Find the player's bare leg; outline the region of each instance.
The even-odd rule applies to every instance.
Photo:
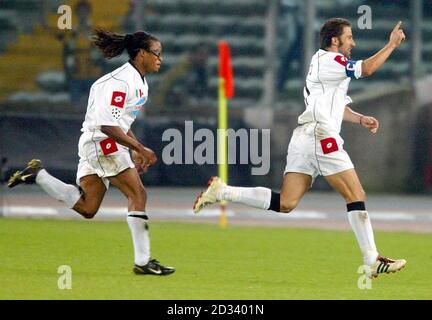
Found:
[[[161,265],[156,259],[151,259],[150,254],[150,241],[147,221],[148,217],[145,211],[147,197],[145,189],[141,181],[137,170],[129,168],[114,177],[109,178],[110,182],[120,190],[128,199],[128,215],[127,220],[132,236],[134,247],[135,263],[133,271],[137,274],[168,275],[175,272],[174,268]]]
[[[310,187],[312,182],[312,177],[309,175],[298,173],[292,172],[285,174],[283,181],[282,188],[280,195],[280,212],[288,213],[292,211],[298,204]]]
[[[43,167],[42,162],[38,159],[32,159],[22,171],[18,171],[9,178],[8,185],[11,189],[20,184],[32,184],[36,183],[41,186],[44,191],[49,195],[55,199],[65,203],[69,207],[88,219],[92,219],[97,212],[105,194],[106,188],[101,179],[96,175],[91,175],[81,178],[80,183],[80,189],[73,185],[67,184],[49,174]]]
[[[349,203],[357,201],[366,201],[366,195],[361,184],[355,169],[350,169],[333,175],[327,176],[325,178],[332,188],[336,190],[345,199],[346,203]]]
[[[121,191],[125,195],[128,200],[128,211],[136,211],[145,212],[147,197],[145,189],[136,170],[129,168],[124,171],[113,177],[109,177],[109,181]]]
[[[341,194],[347,203],[348,217],[350,224],[355,234],[363,255],[364,263],[370,267],[370,271],[366,273],[370,277],[377,277],[379,273],[387,273],[399,271],[405,266],[406,262],[404,259],[395,260],[386,258],[379,256],[375,243],[373,232],[369,216],[364,203],[366,196],[359,179],[354,169],[351,169],[332,175],[324,177],[332,187]]]
[[[98,211],[107,190],[105,185],[100,177],[95,174],[94,175],[90,175],[80,178],[81,197],[72,209],[81,214],[84,218],[89,219],[94,217]]]

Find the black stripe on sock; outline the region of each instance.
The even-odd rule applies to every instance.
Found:
[[[146,215],[128,215],[128,217],[143,218],[141,219],[148,220],[148,216]]]
[[[347,206],[347,210],[348,212],[353,211],[366,211],[365,204],[363,201],[358,201],[356,202],[348,203]]]
[[[280,194],[272,191],[271,196],[270,207],[267,209],[273,211],[280,212]]]

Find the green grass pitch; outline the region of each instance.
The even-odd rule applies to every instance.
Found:
[[[310,230],[273,227],[229,226],[225,231],[213,224],[162,222],[151,222],[152,255],[163,263],[177,267],[176,273],[168,277],[136,276],[132,273],[133,255],[131,238],[126,222],[116,221],[84,221],[0,219],[0,299],[148,299],[152,300],[225,299],[258,299],[269,300],[302,299],[432,299],[431,282],[432,234],[376,232],[376,241],[381,251],[391,257],[402,257],[408,260],[407,267],[397,274],[383,275],[372,281],[372,288],[361,290],[357,285],[360,275],[357,270],[361,263],[361,255],[352,232]],[[57,272],[60,265],[69,265],[72,269],[72,290],[60,290],[57,285],[60,276]]]

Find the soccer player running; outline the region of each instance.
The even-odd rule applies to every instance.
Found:
[[[349,156],[343,148],[344,140],[339,136],[342,120],[357,123],[375,135],[379,127],[379,121],[373,117],[355,112],[347,105],[352,102],[347,93],[349,82],[353,79],[370,76],[381,66],[406,37],[400,27],[402,22],[397,23],[390,35],[389,42],[378,52],[367,60],[350,61],[351,50],[355,47],[350,22],[341,18],[331,18],[323,24],[320,31],[320,48],[312,58],[304,89],[306,109],[298,118],[298,126],[294,131],[288,147],[287,162],[284,174],[282,189],[280,194],[264,187],[249,188],[228,186],[220,179],[216,177],[211,178],[207,190],[198,196],[193,209],[196,214],[207,205],[224,200],[241,203],[253,207],[287,213],[292,212],[318,175],[324,176],[327,181],[346,200],[349,222],[354,232],[363,255],[364,264],[370,267],[367,273],[368,277],[376,277],[381,273],[397,272],[406,265],[406,261],[389,259],[379,255],[374,240],[373,230],[365,204],[366,196]]]
[[[162,61],[162,47],[160,41],[149,33],[138,31],[132,34],[122,35],[99,29],[95,29],[93,42],[108,59],[118,56],[126,49],[130,60],[122,66],[98,79],[91,87],[85,119],[82,125],[82,134],[79,140],[78,153],[80,158],[77,173],[77,183],[80,187],[66,184],[52,176],[44,169],[40,160],[32,159],[24,170],[16,172],[8,181],[8,186],[12,188],[23,183],[28,184],[37,183],[48,195],[64,203],[87,219],[93,218],[98,210],[110,183],[117,187],[128,200],[128,209],[127,222],[131,231],[134,248],[134,266],[133,271],[137,274],[168,275],[174,272],[174,268],[163,266],[158,260],[150,258],[150,243],[148,225],[148,217],[145,211],[147,197],[145,189],[138,175],[145,172],[157,161],[155,153],[140,143],[134,135],[130,127],[146,101],[148,96],[148,86],[145,75],[159,71]]]

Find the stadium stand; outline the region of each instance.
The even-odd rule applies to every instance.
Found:
[[[164,64],[159,74],[148,79],[155,93],[164,80],[168,71],[204,42],[210,49],[208,64],[209,85],[203,97],[189,97],[187,104],[195,107],[216,105],[217,83],[217,42],[222,39],[228,41],[231,47],[234,68],[236,96],[230,105],[234,107],[247,107],[258,103],[263,93],[263,82],[266,63],[264,43],[267,2],[259,0],[205,0],[146,0],[142,16],[143,28],[155,34],[164,44]],[[4,0],[0,9],[0,34],[3,40],[0,46],[0,101],[10,97],[10,101],[24,102],[41,99],[53,99],[56,103],[65,97],[62,52],[62,43],[56,39],[59,0],[24,0],[18,1]],[[381,88],[389,84],[409,82],[410,54],[410,34],[411,30],[409,0],[401,0],[389,7],[385,1],[364,1],[373,7],[372,30],[358,30],[357,19],[361,16],[357,12],[359,1],[327,0],[329,1],[317,1],[316,36],[320,25],[325,19],[336,16],[344,16],[352,21],[357,48],[353,52],[353,59],[365,58],[380,49],[387,40],[389,32],[397,20],[404,20],[403,27],[407,34],[407,43],[397,50],[389,61],[368,81],[354,81],[351,86],[351,94],[371,88]],[[110,0],[91,0],[94,9],[92,19],[95,25],[119,31],[125,31],[123,22],[129,13],[129,2]],[[284,102],[294,99],[302,100],[303,74],[299,70],[285,82],[283,92],[278,92],[279,99]],[[428,1],[424,1],[423,40],[432,37],[432,12]],[[432,72],[432,44],[424,41],[422,54],[423,62],[421,71],[425,74]],[[125,61],[125,57],[111,63],[112,68]],[[162,106],[176,109],[177,106]],[[73,6],[78,0],[69,2]],[[284,38],[277,38],[280,43]]]
[[[200,43],[208,43],[211,53],[208,63],[210,78],[206,97],[197,101],[190,100],[191,105],[215,106],[215,99],[217,92],[217,63],[217,44],[219,40],[226,40],[230,44],[235,78],[236,98],[232,101],[233,106],[247,106],[255,103],[260,98],[262,90],[262,80],[265,66],[264,53],[264,19],[266,11],[266,3],[258,0],[252,0],[230,1],[226,0],[216,1],[200,1],[192,0],[172,1],[148,0],[144,17],[145,28],[156,34],[164,45],[164,70],[168,69]],[[163,71],[153,82],[159,83],[164,77]]]
[[[0,12],[0,25],[7,26],[2,31],[2,40],[4,48],[0,55],[0,101],[10,97],[11,101],[27,103],[35,100],[56,103],[68,101],[64,92],[43,92],[43,87],[38,86],[44,78],[52,76],[52,72],[57,72],[57,82],[62,80],[63,67],[62,54],[63,46],[56,36],[59,32],[70,32],[67,30],[61,31],[56,27],[59,16],[57,9],[61,2],[57,0],[46,1],[44,7],[41,0],[24,0],[18,1],[4,0]],[[92,18],[94,25],[119,31],[122,17],[126,14],[128,7],[118,1],[112,0],[92,0],[93,10]],[[78,0],[68,2],[72,7]],[[43,72],[50,72],[47,76],[43,76]]]
[[[391,59],[371,78],[366,81],[353,81],[350,86],[350,92],[355,93],[369,89],[374,89],[381,90],[382,88],[395,83],[409,83],[410,67],[411,31],[410,12],[409,1],[406,0],[398,1],[396,5],[389,6],[385,1],[365,1],[361,2],[351,1],[317,1],[317,24],[322,22],[331,17],[344,17],[350,20],[353,25],[354,38],[357,45],[353,52],[352,59],[364,59],[381,49],[388,39],[388,35],[398,20],[403,20],[403,28],[407,36],[406,43],[393,53]],[[368,30],[361,30],[358,28],[357,21],[362,14],[357,13],[359,5],[369,5],[373,8],[372,15],[372,29]],[[423,74],[432,73],[432,46],[425,41],[422,53],[424,63]],[[424,40],[431,36],[432,28],[432,23],[430,11],[426,10],[426,0],[422,28]],[[303,87],[303,80],[300,78],[287,81],[286,85],[287,93],[293,95]],[[318,39],[318,32],[315,37]]]

